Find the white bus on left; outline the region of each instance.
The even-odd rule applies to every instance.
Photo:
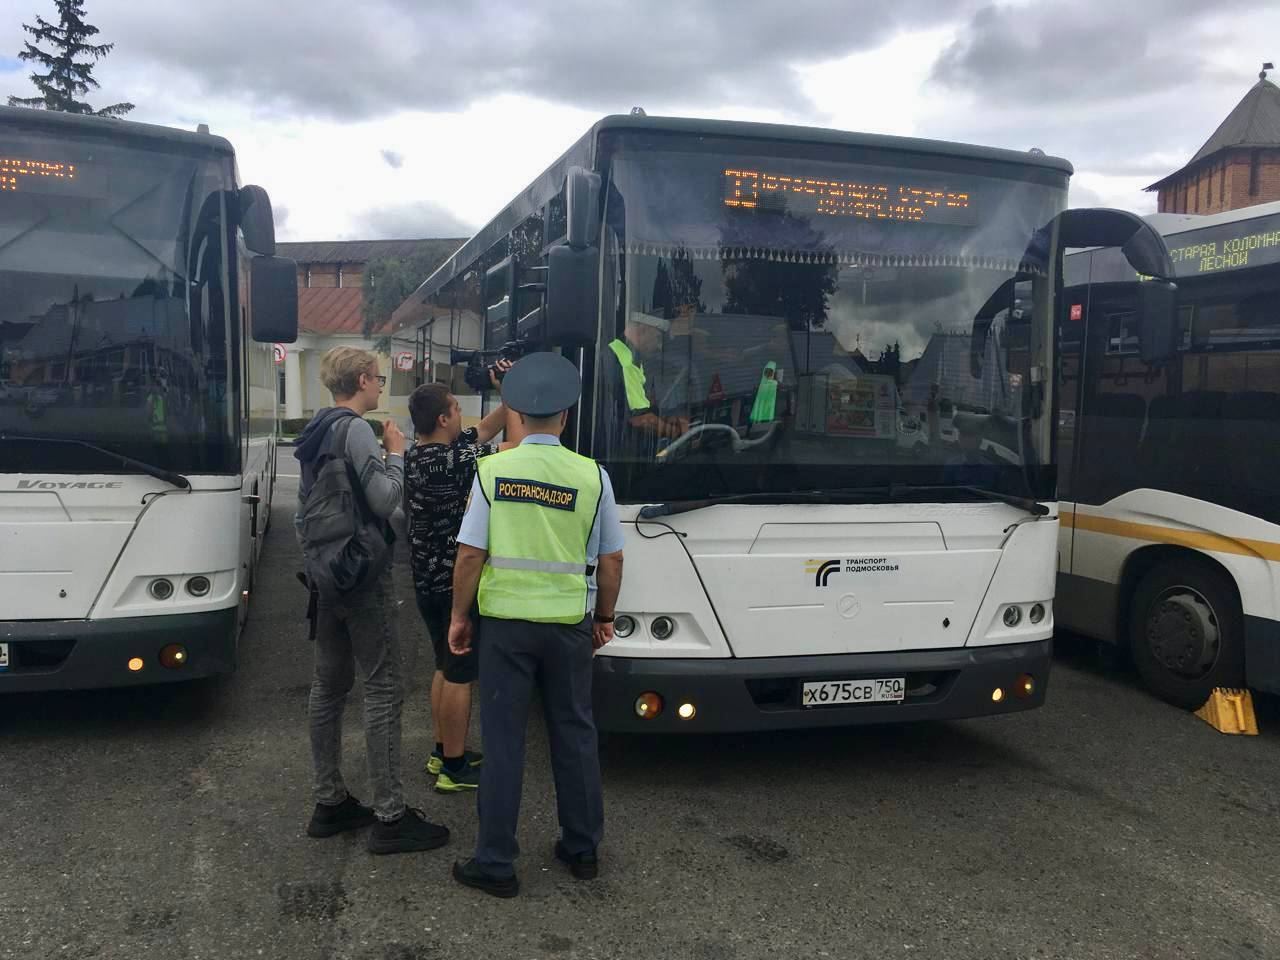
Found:
[[[275,459],[276,377],[271,344],[297,339],[296,267],[276,256],[270,200],[260,187],[239,187],[233,147],[220,137],[116,120],[33,110],[0,108],[4,153],[0,164],[0,406],[0,693],[155,683],[232,672],[272,498]]]

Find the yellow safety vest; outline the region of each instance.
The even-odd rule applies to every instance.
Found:
[[[646,375],[642,365],[636,363],[630,347],[621,339],[615,339],[608,344],[610,349],[618,359],[622,371],[628,409],[633,413],[646,412],[651,406],[646,391]]]
[[[765,366],[749,418],[750,423],[760,423],[771,422],[775,419],[776,407],[777,386],[776,371],[778,365],[770,360]]]
[[[575,624],[585,617],[587,590],[587,546],[604,486],[599,465],[558,445],[527,443],[479,460],[476,468],[482,491],[490,505],[487,561],[481,575],[478,597],[480,614],[489,618]]]

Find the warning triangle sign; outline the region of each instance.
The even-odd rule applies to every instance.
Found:
[[[718,371],[713,377],[708,394],[707,399],[710,402],[724,401],[725,397],[720,377]]]

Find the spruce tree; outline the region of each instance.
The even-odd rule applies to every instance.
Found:
[[[34,72],[29,76],[39,92],[38,96],[26,98],[15,96],[8,97],[8,105],[111,117],[122,117],[134,108],[133,103],[121,102],[96,110],[77,98],[100,86],[92,74],[93,65],[113,49],[114,43],[94,44],[86,42],[100,31],[86,22],[83,0],[55,0],[61,22],[56,26],[37,15],[35,26],[23,24],[24,30],[35,38],[35,43],[27,41],[18,56],[23,61],[39,64],[46,72]],[[48,52],[36,43],[51,45],[55,52]]]

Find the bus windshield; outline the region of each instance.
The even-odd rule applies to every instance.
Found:
[[[621,500],[633,502],[895,484],[960,489],[978,487],[1049,500],[1054,494],[1051,429],[1052,295],[1049,224],[1065,205],[1066,178],[1039,171],[1017,180],[907,157],[856,163],[824,157],[810,146],[791,156],[781,144],[637,145],[621,141],[610,159],[605,190],[602,332],[597,354],[593,450],[607,463]]]
[[[12,472],[115,472],[125,469],[118,460],[78,443],[40,443],[41,439],[91,440],[96,446],[160,468],[184,472],[227,472],[237,467],[232,383],[235,340],[230,324],[225,197],[230,184],[230,163],[208,150],[195,154],[18,130],[6,130],[5,156],[0,159],[0,360],[0,470]]]

